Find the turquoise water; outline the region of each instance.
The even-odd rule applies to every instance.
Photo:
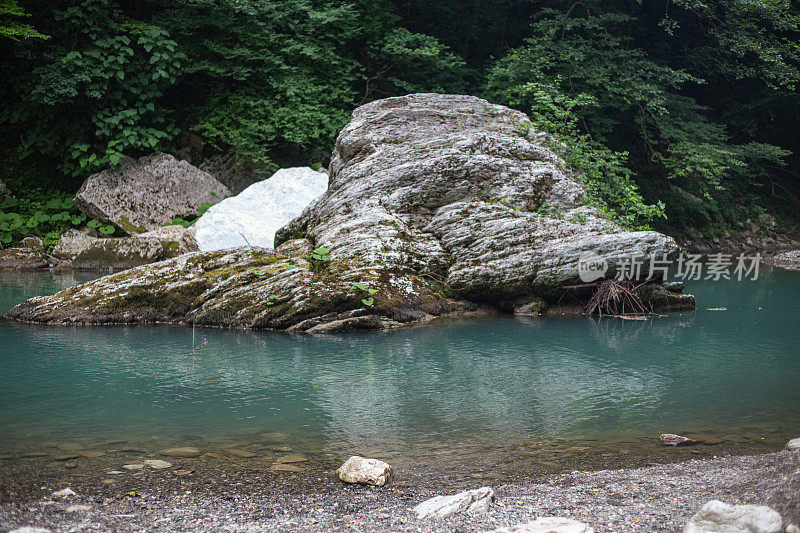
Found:
[[[190,442],[263,432],[281,432],[334,448],[393,446],[397,448],[472,442],[509,443],[525,439],[584,439],[607,440],[653,436],[663,432],[698,432],[717,435],[750,433],[789,437],[800,433],[800,273],[777,270],[765,272],[758,281],[694,282],[686,288],[697,296],[699,310],[644,322],[613,319],[494,319],[440,322],[401,331],[316,337],[281,333],[197,330],[195,344],[207,343],[191,356],[192,329],[172,327],[61,327],[26,325],[0,319],[0,450],[48,440],[166,439]],[[4,310],[32,295],[51,293],[91,276],[49,274],[0,274],[0,309]]]

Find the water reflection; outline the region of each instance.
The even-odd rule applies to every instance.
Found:
[[[0,445],[45,438],[186,437],[220,438],[252,431],[289,433],[328,446],[355,449],[388,442],[404,447],[463,442],[507,443],[532,438],[548,439],[575,436],[601,439],[688,430],[729,432],[744,427],[793,433],[800,429],[800,364],[798,314],[793,301],[800,290],[800,275],[776,272],[754,285],[697,284],[698,300],[729,307],[729,312],[697,311],[642,322],[611,319],[567,319],[454,321],[387,333],[317,337],[258,332],[201,331],[208,344],[195,356],[190,356],[192,337],[190,329],[165,327],[47,327],[0,322],[0,337],[4,346],[0,382]],[[33,292],[48,292],[77,279],[14,280],[3,285],[0,301],[19,300]]]

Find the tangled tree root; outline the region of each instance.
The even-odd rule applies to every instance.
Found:
[[[651,311],[646,307],[638,293],[638,287],[629,281],[623,281],[611,279],[601,281],[592,297],[584,308],[584,314],[589,315],[595,314],[604,315],[628,315],[633,314],[638,315],[647,314]]]

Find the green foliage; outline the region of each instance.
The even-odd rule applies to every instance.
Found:
[[[12,197],[7,197],[0,202],[0,242],[5,246],[13,246],[26,237],[31,236],[37,236],[42,238],[46,250],[50,250],[57,242],[61,234],[68,229],[85,225],[107,235],[113,234],[114,230],[113,226],[107,226],[95,220],[87,220],[87,216],[76,209],[71,197],[55,192],[44,192],[40,191],[37,199],[19,199]]]
[[[359,283],[354,283],[353,287],[368,294],[367,296],[360,301],[367,307],[372,307],[374,304],[374,299],[373,295],[379,292],[379,290],[371,288],[368,285]]]
[[[703,105],[687,93],[702,94],[709,78],[739,80],[772,69],[763,90],[794,83],[799,48],[784,35],[758,31],[752,20],[770,20],[767,26],[779,31],[798,31],[797,11],[778,22],[775,13],[791,11],[786,2],[768,2],[756,8],[756,3],[735,0],[705,1],[685,0],[676,4],[709,19],[709,24],[721,30],[719,34],[706,27],[697,28],[691,17],[663,18],[660,29],[650,26],[649,7],[592,1],[584,3],[558,2],[538,12],[528,40],[494,64],[487,77],[486,92],[491,99],[529,111],[535,129],[552,134],[551,145],[581,177],[593,203],[607,211],[612,218],[629,227],[644,228],[667,213],[682,214],[671,208],[675,188],[697,199],[698,223],[711,221],[720,198],[729,198],[737,186],[755,188],[769,165],[781,167],[790,151],[738,132],[736,143],[722,122],[727,118],[711,107]],[[691,36],[706,33],[703,60],[671,38],[692,27]],[[763,45],[771,52],[753,57],[755,49]],[[732,23],[731,15],[742,16],[743,27]],[[745,60],[748,67],[736,67]],[[663,54],[671,46],[673,54]]]
[[[48,39],[49,37],[38,32],[33,26],[23,23],[19,19],[25,17],[30,17],[31,15],[21,8],[16,0],[0,0],[0,38],[5,38],[17,41],[21,39]]]
[[[32,48],[21,44],[12,47],[11,54],[1,62],[8,75],[6,91],[13,93],[18,104],[0,112],[0,122],[7,130],[7,146],[14,147],[20,159],[46,157],[55,161],[57,170],[69,176],[80,177],[119,163],[124,154],[135,155],[162,148],[178,131],[161,102],[164,89],[176,81],[184,56],[166,30],[158,26],[130,18],[112,0],[86,0],[80,3],[72,2],[51,14],[48,46]]]
[[[185,218],[177,216],[173,217],[168,225],[180,225],[187,228],[194,224],[213,204],[206,202],[201,205],[196,214]]]

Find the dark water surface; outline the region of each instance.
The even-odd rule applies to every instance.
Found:
[[[31,449],[50,441],[98,442],[105,441],[196,443],[257,440],[259,435],[277,432],[317,450],[389,450],[395,453],[478,444],[484,448],[513,446],[524,441],[650,441],[662,432],[679,432],[727,439],[764,437],[777,441],[800,434],[800,273],[775,269],[764,272],[758,281],[692,282],[686,289],[697,296],[698,311],[678,313],[644,322],[613,319],[495,319],[440,322],[400,331],[318,337],[277,333],[197,330],[195,344],[208,342],[192,357],[192,329],[173,327],[61,327],[25,325],[0,319],[0,451]],[[0,274],[0,310],[4,311],[28,297],[48,293],[90,278],[91,274],[4,274]]]

